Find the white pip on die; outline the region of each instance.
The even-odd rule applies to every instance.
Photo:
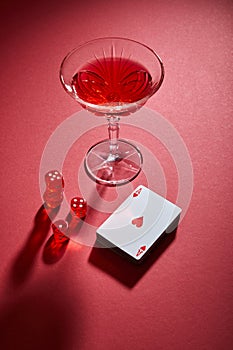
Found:
[[[121,253],[126,254],[132,258],[135,262],[139,262],[148,251],[164,232],[169,233],[175,230],[178,225],[180,217],[181,209],[177,206],[146,187],[140,184],[135,190],[109,217],[97,230],[97,242],[106,247],[111,248],[118,248]]]

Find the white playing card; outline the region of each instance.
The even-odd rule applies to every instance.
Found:
[[[175,205],[144,186],[140,185],[136,189],[114,212],[97,230],[97,240],[107,247],[117,247],[127,254],[139,261],[142,257],[159,237],[160,237],[164,231],[171,232],[178,224],[181,209]]]

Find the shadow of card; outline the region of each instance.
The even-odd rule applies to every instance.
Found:
[[[133,288],[146,273],[151,267],[160,257],[163,253],[171,244],[175,239],[177,230],[175,230],[169,234],[164,233],[155,243],[148,252],[143,260],[140,264],[136,264],[129,259],[125,254],[121,254],[120,250],[117,248],[100,248],[96,241],[96,246],[92,248],[88,261],[91,264],[102,270],[129,288]]]

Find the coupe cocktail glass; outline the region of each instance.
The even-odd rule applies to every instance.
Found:
[[[89,149],[86,155],[84,164],[88,175],[98,183],[114,186],[124,184],[134,179],[139,173],[142,167],[142,163],[143,159],[140,150],[133,144],[127,140],[119,139],[119,125],[120,117],[131,114],[139,109],[158,90],[162,83],[164,76],[164,68],[161,60],[157,54],[151,49],[143,44],[136,41],[124,38],[112,37],[94,39],[72,50],[64,59],[61,65],[60,72],[60,79],[65,90],[68,93],[84,108],[92,112],[97,116],[103,116],[107,118],[108,124],[108,139],[98,142]]]

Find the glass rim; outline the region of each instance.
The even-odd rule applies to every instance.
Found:
[[[69,58],[70,57],[76,52],[82,48],[96,42],[103,40],[103,41],[112,40],[118,40],[131,42],[139,45],[150,51],[158,61],[160,66],[161,70],[160,78],[156,87],[152,94],[148,97],[150,97],[157,91],[158,91],[164,79],[165,72],[164,69],[164,65],[162,60],[158,54],[151,48],[145,44],[142,43],[136,40],[124,37],[112,36],[109,36],[105,37],[100,37],[89,40],[77,46],[68,52],[63,59],[60,66],[59,72],[59,76],[61,83],[67,92],[71,94],[71,93],[67,87],[66,80],[65,82],[63,71],[64,65]],[[79,99],[75,99],[80,103],[84,103],[86,105],[90,104],[80,98],[77,98]],[[97,107],[91,103],[89,107]]]
[[[106,37],[100,37],[89,40],[80,44],[72,49],[67,53],[62,61],[61,66],[66,59],[76,51],[88,45],[97,41],[104,40],[111,40],[111,39],[115,40],[119,40],[132,42],[139,45],[144,47],[153,53],[159,60],[162,64],[164,64],[163,63],[160,57],[152,48],[145,44],[136,40],[130,38],[114,36],[108,36]]]

